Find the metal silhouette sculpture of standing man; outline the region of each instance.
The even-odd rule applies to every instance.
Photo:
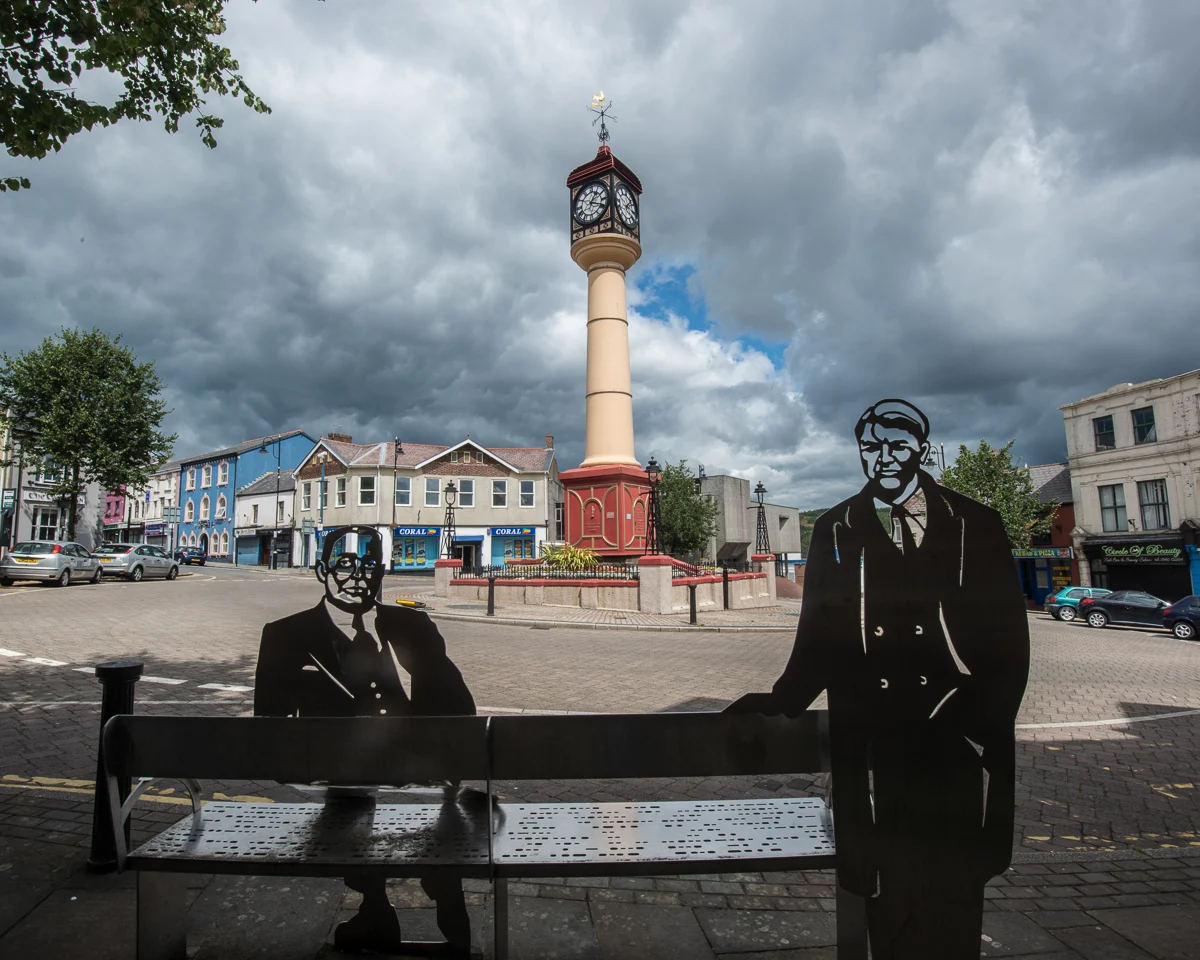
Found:
[[[385,571],[380,533],[370,526],[345,526],[328,531],[315,571],[326,592],[317,606],[263,626],[255,682],[255,715],[322,717],[475,715],[475,704],[460,671],[447,655],[443,638],[426,613],[401,607],[385,607],[378,602]],[[347,886],[364,894],[359,914],[338,926],[334,945],[346,949],[399,950],[402,944],[397,916],[387,897],[383,878],[352,874],[345,878]],[[462,956],[470,951],[469,921],[460,881],[452,878],[425,878],[421,886],[436,903],[438,924],[450,945]],[[334,558],[333,547],[351,533],[367,546],[359,555],[344,552]],[[352,615],[353,638],[346,635],[330,617],[328,605]],[[375,637],[369,632],[364,617],[374,610]],[[447,796],[447,815],[456,816],[453,798]],[[402,673],[409,674],[411,697],[403,688]]]
[[[728,709],[795,716],[827,691],[832,751],[832,792],[839,885],[864,899],[874,960],[962,960],[979,957],[984,885],[1011,863],[1015,798],[1015,720],[1028,678],[1029,640],[1025,607],[1004,526],[996,511],[937,483],[921,466],[929,450],[929,421],[919,409],[904,400],[881,400],[862,413],[855,430],[867,482],[860,492],[829,510],[816,521],[806,567],[804,598],[795,643],[786,667],[770,694],[747,694]],[[886,526],[878,516],[880,505],[891,513]]]

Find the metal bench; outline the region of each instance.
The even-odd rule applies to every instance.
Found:
[[[768,775],[829,770],[826,712],[812,711],[797,719],[739,714],[689,714],[404,718],[211,718],[113,717],[103,731],[103,754],[119,868],[138,871],[138,960],[181,960],[186,956],[185,875],[191,873],[345,877],[349,872],[387,877],[487,877],[495,883],[495,958],[505,960],[508,950],[507,880],[520,877],[636,875],[827,868],[834,864],[833,826],[825,802],[817,798],[635,803],[490,803],[473,811],[451,804],[270,804],[227,802],[200,804],[198,780],[245,780],[366,785],[473,780],[491,785],[495,781]],[[131,852],[125,842],[128,816],[152,778],[182,781],[192,798],[193,812]],[[866,960],[863,902],[838,889],[838,941],[841,960]],[[119,785],[130,776],[143,778],[122,803]]]

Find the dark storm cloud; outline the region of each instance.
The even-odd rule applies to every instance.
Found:
[[[555,433],[563,468],[582,458],[585,276],[568,260],[566,173],[595,151],[584,104],[601,87],[616,102],[613,149],[643,177],[643,265],[694,266],[688,287],[706,303],[710,329],[689,329],[687,318],[645,319],[634,312],[631,330],[638,453],[763,479],[777,501],[825,505],[860,483],[850,430],[859,412],[879,395],[907,395],[929,411],[937,440],[1018,439],[1018,455],[1034,463],[1064,455],[1060,404],[1124,381],[1166,376],[1200,365],[1194,329],[1200,296],[1196,228],[1200,188],[1196,11],[1184,3],[614,4],[601,17],[572,6],[370,3],[234,5],[226,37],[251,84],[276,110],[264,118],[231,101],[215,105],[228,121],[211,153],[188,130],[170,138],[154,123],[84,133],[42,163],[4,162],[34,179],[34,191],[0,197],[0,327],[6,351],[25,349],[66,323],[117,331],[164,375],[183,453],[290,427],[436,442],[471,434],[487,444],[536,444]],[[787,346],[781,369],[747,342]]]

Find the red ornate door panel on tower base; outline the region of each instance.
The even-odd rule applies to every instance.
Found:
[[[566,541],[575,546],[592,550],[605,557],[641,555],[645,550],[647,499],[649,491],[646,472],[640,468],[620,465],[602,465],[565,471],[558,476],[564,487],[564,517]]]

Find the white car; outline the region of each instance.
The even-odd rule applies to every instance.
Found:
[[[145,578],[161,578],[173,581],[179,574],[179,564],[159,547],[145,544],[109,543],[98,548],[96,555],[104,575],[122,576],[134,582],[138,582]]]
[[[6,552],[0,564],[0,585],[9,586],[13,581],[31,579],[54,583],[59,586],[67,586],[73,581],[88,581],[98,584],[102,575],[100,564],[81,544],[70,542],[25,541],[17,543],[12,549]]]

